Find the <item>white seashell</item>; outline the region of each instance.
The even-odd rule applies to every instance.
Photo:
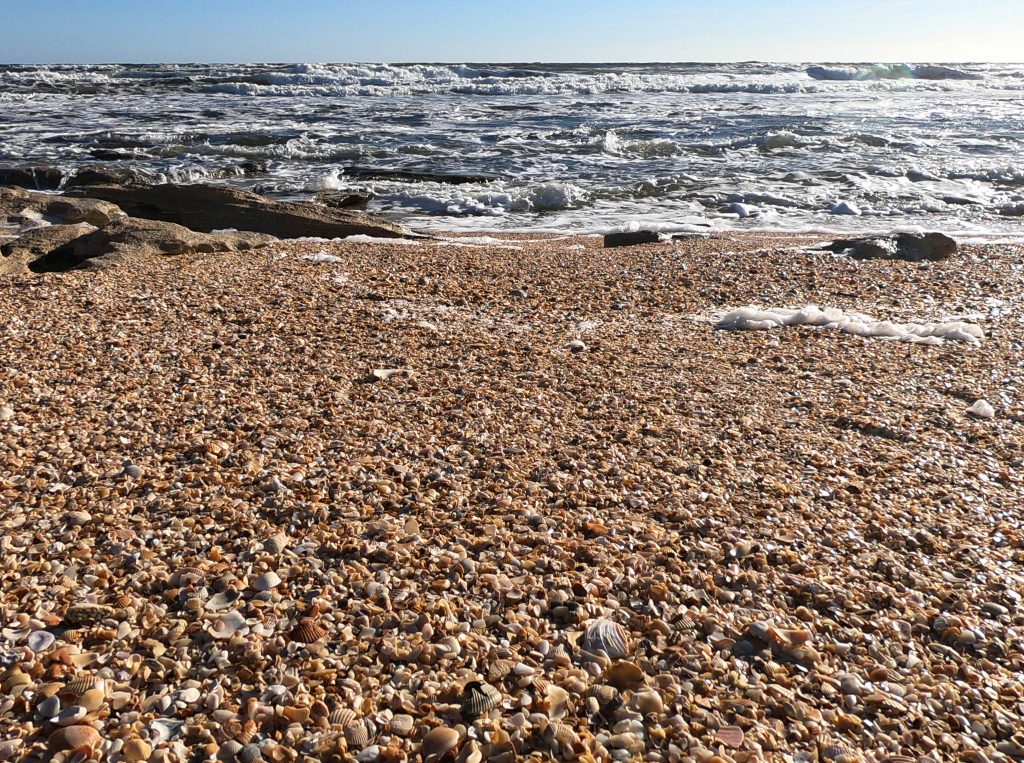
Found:
[[[178,694],[178,699],[187,704],[192,704],[198,701],[201,697],[201,693],[199,689],[193,687],[182,690]]]
[[[159,718],[151,721],[149,725],[150,740],[152,740],[154,747],[159,745],[179,735],[186,724],[182,721],[178,721]]]
[[[88,714],[88,710],[84,707],[77,705],[71,705],[63,710],[57,717],[57,721],[58,725],[63,726],[75,725],[84,718]]]
[[[55,640],[55,636],[48,631],[42,630],[37,630],[28,635],[27,642],[29,647],[33,652],[38,653],[45,651]]]
[[[256,578],[252,585],[255,590],[262,592],[270,590],[281,584],[282,580],[275,572],[269,571]]]
[[[215,638],[224,639],[230,638],[241,631],[245,626],[245,618],[235,609],[220,616],[209,629],[210,634]]]
[[[985,399],[978,399],[967,411],[967,413],[977,418],[990,420],[995,418],[995,412],[993,407]]]
[[[586,651],[593,653],[603,652],[613,659],[618,659],[629,655],[628,637],[622,626],[615,622],[604,618],[600,618],[591,622],[587,627],[581,647]]]
[[[519,662],[514,666],[514,673],[519,676],[529,676],[535,673],[535,668],[525,663]]]
[[[206,609],[212,611],[219,611],[229,607],[240,598],[240,594],[232,589],[218,593],[208,599],[205,604]]]

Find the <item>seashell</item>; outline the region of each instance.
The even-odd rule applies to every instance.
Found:
[[[79,510],[74,510],[67,513],[63,516],[63,521],[67,523],[70,526],[75,527],[84,525],[91,521],[92,517],[88,512]]]
[[[632,708],[643,715],[653,714],[661,714],[664,710],[664,702],[660,694],[654,690],[647,690],[636,693],[632,696],[629,703]]]
[[[273,571],[269,571],[258,576],[252,583],[252,587],[259,592],[264,592],[272,589],[281,584],[282,580],[277,573]]]
[[[810,631],[802,629],[779,629],[772,627],[768,627],[768,634],[771,640],[778,646],[784,649],[792,649],[806,644],[810,639],[812,635]]]
[[[239,763],[254,763],[263,760],[261,748],[256,744],[250,743],[243,746],[236,756]]]
[[[353,723],[356,717],[356,713],[348,708],[336,708],[329,714],[328,719],[329,723],[334,726],[343,728]]]
[[[85,707],[75,704],[64,708],[59,715],[56,722],[61,726],[69,726],[77,724],[84,719],[89,712]]]
[[[744,732],[739,726],[723,726],[716,730],[715,735],[715,740],[733,748],[738,748],[744,743]]]
[[[550,723],[545,731],[545,735],[556,742],[561,746],[574,746],[580,743],[579,736],[573,727],[565,723],[558,721],[554,721]]]
[[[628,644],[628,635],[622,626],[615,622],[604,618],[600,618],[591,622],[587,627],[581,646],[585,651],[593,653],[603,652],[613,659],[617,659],[627,656],[630,652]]]
[[[158,746],[171,739],[178,736],[185,725],[184,721],[179,721],[161,718],[150,721],[149,726],[150,737],[154,745]]]
[[[570,694],[561,687],[551,683],[546,689],[545,696],[547,703],[547,711],[549,719],[554,720],[561,720],[571,711]]]
[[[208,629],[211,636],[218,639],[229,639],[245,627],[245,618],[236,610],[232,610],[220,616]]]
[[[45,682],[37,686],[35,693],[37,698],[42,699],[57,695],[60,691],[64,689],[65,684],[58,682]]]
[[[487,680],[491,682],[498,682],[512,673],[516,665],[515,661],[502,659],[494,662],[488,667],[487,674]]]
[[[71,628],[63,631],[61,637],[62,641],[71,644],[76,644],[80,643],[84,640],[87,633],[86,629],[80,628]]]
[[[205,608],[210,611],[220,611],[228,608],[236,601],[240,598],[241,594],[237,591],[233,589],[228,589],[211,596],[205,603]]]
[[[616,662],[604,671],[603,678],[610,685],[620,690],[629,689],[637,690],[643,683],[645,676],[643,670],[634,663],[620,660]]]
[[[423,738],[421,746],[421,753],[423,757],[423,763],[431,763],[439,761],[448,755],[456,746],[460,740],[459,732],[451,728],[441,726],[431,729]]]
[[[398,736],[405,737],[411,733],[416,722],[412,716],[405,714],[399,714],[392,717],[388,723],[388,728],[389,732]]]
[[[350,747],[363,748],[369,744],[374,734],[375,730],[366,718],[349,723],[344,729],[344,735],[346,740]]]
[[[497,689],[489,684],[478,681],[470,681],[465,687],[462,694],[461,707],[461,712],[466,719],[475,718],[492,709],[501,703],[502,695]]]
[[[35,653],[41,653],[51,646],[55,640],[55,636],[47,630],[38,630],[29,634],[27,638],[28,647]]]
[[[126,609],[135,605],[135,599],[129,595],[123,594],[117,596],[114,600],[114,605],[119,608]]]
[[[827,761],[836,761],[836,763],[853,763],[857,761],[861,758],[855,750],[844,744],[833,744],[824,745],[821,749],[821,758]]]
[[[314,643],[327,636],[327,631],[312,618],[302,618],[298,624],[290,633],[291,640],[301,643],[309,644]]]
[[[59,693],[60,697],[77,700],[87,692],[98,689],[105,692],[106,687],[106,683],[104,679],[94,676],[79,676],[66,683]]]
[[[271,554],[276,555],[280,554],[290,544],[290,539],[288,535],[284,533],[280,533],[263,542],[262,546],[263,550]]]
[[[91,603],[81,603],[70,606],[64,617],[64,622],[74,625],[94,625],[114,616],[115,610],[109,606]]]
[[[95,749],[102,743],[102,739],[96,729],[86,725],[75,725],[59,728],[49,735],[48,742],[50,748],[56,751],[71,750],[82,748]]]
[[[106,695],[104,690],[93,688],[83,693],[78,699],[77,703],[89,712],[94,712],[100,709],[105,701]]]
[[[37,707],[37,711],[40,717],[47,719],[55,718],[60,714],[61,708],[61,704],[60,700],[56,695],[52,695],[43,700]]]
[[[147,742],[137,737],[126,740],[122,748],[122,753],[126,760],[131,763],[135,763],[148,760],[152,754],[152,746]]]
[[[474,740],[470,740],[461,750],[456,760],[456,763],[480,763],[483,758],[483,751],[479,743]]]

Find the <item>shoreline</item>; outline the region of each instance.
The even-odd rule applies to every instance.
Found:
[[[40,760],[73,746],[47,713],[64,711],[83,742],[111,760],[203,756],[279,760],[511,760],[535,753],[568,760],[820,761],[1007,760],[1020,755],[1024,563],[1024,404],[1019,359],[1024,336],[1024,246],[966,246],[942,262],[866,261],[802,249],[820,236],[734,235],[607,249],[594,237],[546,239],[498,233],[503,243],[412,242],[279,241],[247,252],[126,256],[108,268],[9,276],[0,285],[0,500],[3,529],[4,708],[0,750],[13,759]],[[752,332],[716,330],[714,316],[744,305],[799,307],[811,303],[891,320],[971,319],[984,329],[984,341],[922,346],[799,326]],[[991,420],[967,412],[981,398],[994,408]]]

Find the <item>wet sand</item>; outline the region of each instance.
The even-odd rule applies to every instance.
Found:
[[[599,239],[522,236],[498,244],[289,242],[253,253],[137,259],[108,270],[12,277],[0,283],[0,543],[3,563],[0,760],[42,760],[92,749],[105,760],[603,760],[792,761],[1007,760],[1024,757],[1022,512],[1024,247],[969,247],[939,263],[863,261],[803,250],[820,237],[744,236],[601,250]],[[984,328],[984,342],[920,346],[803,327],[758,331],[718,331],[715,317],[743,305],[799,307],[809,303],[900,321],[966,318]],[[966,413],[979,398],[992,404],[994,419]]]

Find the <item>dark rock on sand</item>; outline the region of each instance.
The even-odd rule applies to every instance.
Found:
[[[55,261],[74,256],[75,241],[94,232],[96,228],[90,225],[50,225],[27,231],[14,240],[0,247],[0,275],[22,274],[32,271],[39,272],[48,268],[40,268],[39,262],[49,259]]]
[[[332,208],[322,204],[278,201],[247,191],[218,186],[161,184],[152,186],[130,185],[102,185],[80,190],[76,194],[104,200],[116,204],[131,216],[179,224],[196,231],[209,232],[226,228],[264,233],[282,238],[313,237],[334,238],[360,234],[388,238],[409,237],[413,235],[403,226],[356,211]]]
[[[838,239],[822,249],[838,253],[845,253],[856,259],[890,259],[912,261],[937,261],[946,259],[957,252],[958,246],[955,240],[941,233],[915,234],[908,233],[900,233],[893,237],[884,237],[849,239]]]
[[[364,209],[368,203],[373,198],[372,194],[351,193],[329,192],[317,194],[316,200],[325,205],[337,209]]]
[[[486,183],[500,180],[501,176],[480,174],[453,174],[387,169],[362,168],[358,167],[345,167],[344,172],[345,177],[364,179],[405,181],[414,182],[431,182],[455,185],[474,183]]]
[[[635,231],[633,232],[624,232],[608,234],[604,235],[604,247],[607,248],[638,245],[659,242],[661,238],[659,233],[655,231]]]

